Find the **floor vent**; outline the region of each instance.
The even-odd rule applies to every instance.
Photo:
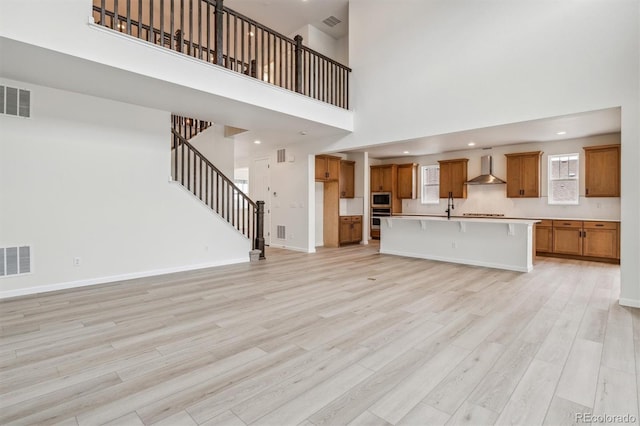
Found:
[[[0,248],[0,276],[9,276],[31,273],[31,263],[32,259],[30,246],[16,246],[14,247],[4,247]]]
[[[278,150],[277,151],[277,163],[282,163],[286,161],[286,150],[284,149],[280,149]]]
[[[277,238],[280,239],[286,239],[285,226],[283,225],[278,225],[277,228]]]
[[[323,20],[323,23],[330,27],[333,27],[339,23],[343,22],[334,16],[331,16]]]
[[[28,118],[30,117],[30,108],[31,102],[29,90],[20,89],[6,86],[0,86],[0,113],[6,115],[23,117]]]

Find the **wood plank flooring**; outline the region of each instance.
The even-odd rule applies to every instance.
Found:
[[[540,257],[529,274],[383,255],[372,245],[319,250],[315,255],[271,249],[264,261],[23,297],[0,302],[0,424],[125,425],[307,425],[416,425],[491,424],[550,425],[579,424],[576,414],[632,416],[638,426],[638,395],[640,360],[640,310],[618,306],[619,267],[614,265]]]

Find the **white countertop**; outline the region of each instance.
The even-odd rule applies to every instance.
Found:
[[[613,222],[620,222],[620,219],[611,219],[589,218],[577,218],[573,217],[569,218],[555,217],[509,217],[496,216],[492,217],[480,217],[480,218],[489,220],[504,219],[536,220],[556,220],[579,221]],[[399,216],[404,217],[446,217],[446,214],[432,214],[410,213],[403,214],[398,214],[393,216],[397,217]],[[466,216],[456,215],[451,218],[466,218],[474,218],[474,216]]]
[[[497,217],[483,217],[461,216],[451,216],[450,220],[446,216],[438,215],[393,215],[395,216],[385,217],[381,219],[415,220],[444,221],[458,222],[462,221],[467,222],[492,223],[524,224],[531,225],[540,222],[540,219],[521,219]]]

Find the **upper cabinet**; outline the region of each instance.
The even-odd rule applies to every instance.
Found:
[[[504,154],[507,158],[507,197],[512,198],[517,198],[540,197],[540,162],[542,151],[536,151],[534,152],[526,152],[522,153]]]
[[[371,166],[370,171],[370,188],[371,192],[391,192],[394,190],[393,186],[395,180],[394,176],[396,173],[396,165],[381,165],[377,166]]]
[[[315,158],[315,181],[336,181],[339,179],[340,165],[341,158],[327,155],[317,155]]]
[[[584,147],[585,153],[585,193],[586,197],[620,197],[620,145],[605,145],[601,146]]]
[[[468,159],[454,159],[452,160],[447,160],[439,161],[440,173],[440,184],[439,186],[440,198],[448,198],[450,193],[453,195],[453,198],[467,198],[467,185],[464,184],[467,180],[467,171]]]
[[[341,160],[340,163],[339,188],[340,190],[340,198],[354,198],[355,191],[354,187],[355,173],[355,161]]]
[[[401,164],[397,166],[397,198],[402,199],[413,199],[417,198],[417,169],[418,165],[415,163],[410,163],[406,164]]]

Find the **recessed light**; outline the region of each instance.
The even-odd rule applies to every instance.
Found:
[[[255,139],[254,144],[261,144],[261,141],[260,140],[256,140]]]
[[[568,132],[564,131],[559,131],[555,134],[560,135],[564,135]]]
[[[468,145],[469,146],[475,146],[475,142],[471,141],[473,142],[469,142]]]
[[[300,131],[299,134],[302,135],[306,135],[308,134],[307,131]]]
[[[403,154],[408,154],[411,152],[407,151],[403,151]]]

